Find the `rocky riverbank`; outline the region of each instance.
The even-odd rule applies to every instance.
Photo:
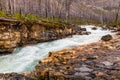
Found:
[[[67,49],[55,52],[50,52],[48,58],[39,61],[39,62],[36,66],[34,71],[24,73],[20,74],[16,73],[2,74],[0,74],[0,80],[59,80],[66,80],[64,79],[71,80],[118,80],[120,79],[119,75],[120,75],[120,51],[120,36],[118,31],[117,35],[114,35],[113,37],[110,35],[103,36],[99,42],[77,47],[71,49]],[[58,26],[55,28],[52,27],[54,26],[50,26],[50,29],[48,28],[48,21],[47,23],[43,21],[41,22],[34,23],[35,25],[38,24],[39,26],[37,27],[33,27],[32,28],[33,24],[25,24],[25,23],[17,21],[7,22],[6,20],[2,22],[2,26],[4,26],[5,27],[1,27],[1,31],[6,35],[4,32],[6,31],[10,33],[9,35],[9,37],[12,32],[15,35],[11,37],[14,38],[15,36],[17,40],[16,41],[20,41],[17,43],[17,46],[22,46],[39,42],[47,41],[56,39],[57,38],[53,38],[50,36],[46,36],[48,37],[41,40],[41,37],[35,36],[38,29],[38,31],[40,31],[39,27],[40,26],[44,24],[44,32],[55,30],[55,32],[58,28]],[[87,33],[85,28],[75,27],[73,26],[75,25],[65,24],[59,24],[59,26],[60,26],[64,25],[64,29],[60,31],[59,30],[59,35],[61,31],[62,31],[61,35],[65,37],[58,37],[57,39],[62,38],[69,36],[70,36],[73,34],[89,34]],[[66,30],[68,33],[70,28],[72,32],[68,34],[67,35]],[[7,37],[4,43],[6,43],[8,39]],[[69,29],[65,26],[71,26]],[[18,31],[20,34],[20,36],[17,35]],[[10,39],[11,41],[9,42],[15,41]],[[28,42],[24,42],[25,39]],[[35,34],[34,37],[31,35]],[[25,31],[27,33],[24,33],[24,29]],[[27,37],[24,35],[27,34]],[[16,46],[13,47],[13,48],[14,49]],[[31,33],[34,32],[35,30],[35,33]],[[11,26],[9,25],[10,23],[11,25]],[[95,27],[94,30],[96,30]],[[77,30],[76,31],[76,32],[73,31]],[[38,34],[42,32],[37,33]],[[58,34],[57,31],[56,34]],[[2,48],[0,48],[2,50],[3,46]],[[8,48],[5,49],[8,50]],[[15,26],[18,25],[20,26]],[[47,29],[46,27],[47,24]],[[14,33],[17,32],[16,34]],[[3,39],[2,37],[2,39],[1,42]],[[49,22],[50,23],[49,26],[51,23]]]
[[[111,39],[108,40],[107,38],[109,38],[109,35],[101,37],[106,37],[106,40],[105,39],[98,42],[82,46],[74,47],[76,48],[67,49],[55,52],[50,52],[48,58],[38,61],[40,62],[36,65],[36,69],[33,71],[21,74],[14,73],[6,74],[0,74],[0,80],[59,80],[57,79],[62,80],[120,80],[120,59],[120,35],[115,35],[112,37],[112,41]]]
[[[87,45],[82,46],[73,48],[71,49],[66,49],[61,51],[55,52],[50,52],[49,57],[43,60],[40,60],[38,65],[36,66],[36,70],[31,73],[33,74],[29,76],[33,76],[38,80],[38,79],[45,80],[49,79],[50,80],[54,80],[58,79],[63,80],[67,79],[68,80],[116,80],[120,80],[120,60],[120,36],[118,35],[111,40],[109,41],[102,41],[95,43],[94,43]]]
[[[38,21],[34,23],[31,23],[19,21],[8,19],[0,19],[0,52],[2,53],[9,52],[13,52],[14,48],[21,46],[25,46],[26,45],[38,43],[48,41],[59,39],[71,36],[75,34],[89,34],[86,30],[85,28],[82,28],[75,25],[63,23],[57,23],[42,21]]]

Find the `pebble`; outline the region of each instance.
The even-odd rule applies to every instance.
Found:
[[[112,63],[107,61],[103,61],[105,62],[101,62],[106,66],[112,66],[114,64]]]
[[[82,72],[90,72],[94,70],[86,67],[86,66],[82,66],[84,67],[76,68],[74,70]]]
[[[78,76],[85,77],[89,75],[89,73],[84,72],[86,73],[78,72],[77,72],[73,75]]]

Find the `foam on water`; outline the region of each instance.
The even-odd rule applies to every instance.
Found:
[[[93,32],[89,35],[75,35],[71,38],[67,38],[59,40],[57,40],[50,42],[41,43],[31,46],[29,46],[21,48],[17,48],[13,53],[13,54],[2,56],[0,58],[0,73],[4,73],[17,72],[19,73],[29,71],[34,70],[35,66],[38,62],[39,60],[44,58],[47,57],[49,52],[54,51],[63,50],[61,49],[69,48],[75,46],[87,44],[91,43],[96,42],[104,35],[109,34],[111,34],[110,31],[105,31],[101,30],[101,28],[96,29],[98,30],[93,30],[90,28],[94,26],[81,26],[87,28],[87,31]]]

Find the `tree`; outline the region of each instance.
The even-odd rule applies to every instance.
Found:
[[[0,10],[2,10],[2,0],[0,0]]]
[[[49,3],[48,5],[48,0],[45,0],[45,17],[48,18],[48,7]]]
[[[38,4],[39,8],[38,7],[39,13],[38,11],[39,15],[40,16],[41,16],[42,8],[42,4],[41,6],[42,2],[41,0],[38,0]]]
[[[117,22],[119,18],[120,7],[120,3],[119,1],[119,6],[118,4],[116,15],[115,22]]]
[[[8,12],[11,16],[12,12],[12,7],[11,0],[8,0]]]
[[[66,22],[70,22],[68,21],[70,18],[70,13],[71,5],[73,1],[74,0],[65,0],[66,13]]]

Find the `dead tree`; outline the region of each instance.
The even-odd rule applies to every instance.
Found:
[[[48,0],[45,0],[45,17],[48,18]]]
[[[66,13],[66,22],[70,22],[68,21],[70,18],[70,13],[71,5],[73,1],[74,0],[65,0]]]
[[[115,22],[117,22],[119,18],[120,7],[120,3],[119,1],[119,5],[117,9],[116,15]]]

